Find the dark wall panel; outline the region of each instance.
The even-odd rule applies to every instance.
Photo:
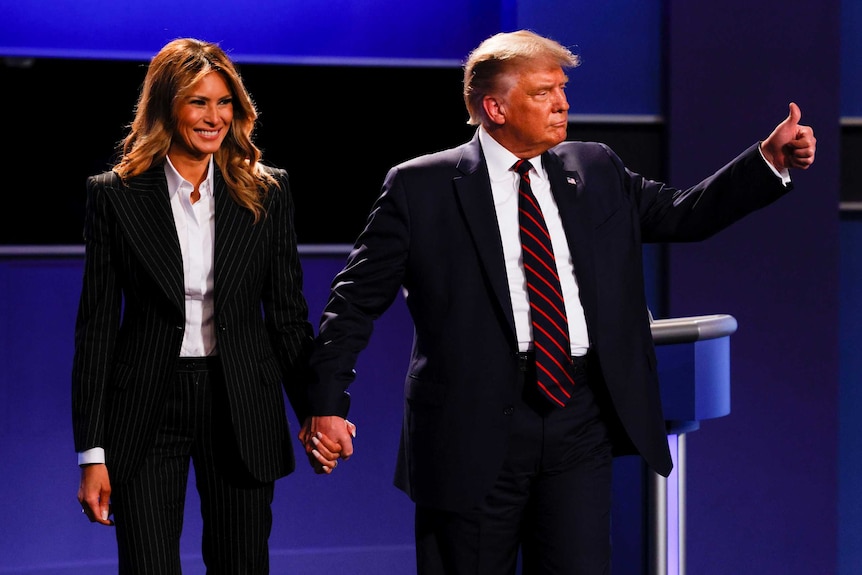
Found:
[[[712,239],[696,245],[676,245],[669,250],[669,301],[672,316],[727,312],[737,318],[740,327],[731,339],[731,415],[703,425],[689,440],[689,571],[697,574],[754,573],[765,575],[806,575],[836,572],[838,324],[839,76],[839,1],[818,2],[817,9],[802,1],[695,3],[673,0],[669,4],[669,111],[668,118],[670,177],[678,186],[692,185],[767,134],[786,116],[790,100],[800,104],[803,122],[814,126],[818,140],[817,163],[807,172],[793,172],[796,189],[785,198]],[[801,35],[818,39],[802,51],[792,50]]]
[[[471,136],[461,94],[461,70],[454,68],[335,67],[246,64],[239,68],[261,114],[255,142],[263,149],[265,161],[289,170],[297,207],[297,227],[301,243],[352,243],[390,165],[417,155],[457,143]],[[0,186],[9,204],[0,213],[0,244],[81,244],[86,176],[110,168],[116,145],[125,135],[145,72],[143,63],[127,61],[40,59],[25,67],[0,66],[0,108],[7,110],[6,129],[15,136],[12,168]],[[421,98],[407,95],[409,86],[421,86]],[[75,78],[72,88],[61,78]]]
[[[862,204],[862,170],[860,170],[862,159],[862,124],[843,127],[841,131],[840,179],[841,185],[841,193],[840,198],[841,202],[854,202],[857,207]]]
[[[298,238],[302,244],[352,243],[362,226],[389,167],[412,157],[461,143],[472,136],[462,98],[462,71],[458,68],[303,66],[245,63],[239,68],[261,114],[255,142],[262,148],[266,162],[288,169],[296,204]],[[86,176],[107,169],[130,121],[145,71],[144,63],[127,61],[39,59],[24,67],[0,65],[0,85],[12,87],[0,91],[0,108],[7,110],[7,132],[16,134],[14,164],[0,185],[8,204],[0,213],[0,244],[81,244]],[[571,126],[570,139],[600,139],[613,144],[619,153],[639,169],[654,173],[663,168],[663,128],[657,124],[589,124]],[[62,77],[73,77],[76,88],[57,90]],[[420,86],[421,92],[411,92],[411,86]]]

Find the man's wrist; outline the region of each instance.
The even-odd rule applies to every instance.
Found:
[[[782,183],[786,186],[791,182],[789,171],[786,167],[779,171],[774,165],[767,157],[763,150],[761,142],[758,146],[758,150],[762,158],[766,164],[770,169],[777,177],[781,179]]]

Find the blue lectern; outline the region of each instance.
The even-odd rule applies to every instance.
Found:
[[[668,440],[674,462],[674,470],[667,479],[650,471],[650,510],[652,523],[650,549],[650,575],[685,575],[685,434],[698,428],[701,420],[726,416],[730,411],[730,366],[729,345],[730,335],[737,330],[737,322],[732,316],[719,314],[679,318],[652,320],[651,329],[658,358],[658,368],[663,408],[668,428]]]

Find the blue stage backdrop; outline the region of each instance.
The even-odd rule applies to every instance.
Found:
[[[862,503],[859,499],[858,405],[857,329],[860,305],[851,295],[857,273],[858,220],[841,228],[841,303],[838,299],[838,116],[862,118],[862,4],[858,0],[735,2],[717,4],[654,0],[563,1],[559,0],[376,0],[237,3],[215,0],[204,5],[160,0],[99,1],[0,0],[0,57],[20,66],[35,58],[147,60],[166,41],[182,35],[219,41],[240,63],[457,67],[472,46],[496,31],[527,26],[575,47],[584,59],[569,85],[573,115],[668,117],[670,173],[674,182],[691,183],[772,128],[794,98],[818,133],[818,164],[797,178],[799,189],[778,205],[704,244],[671,249],[669,310],[674,314],[731,313],[741,322],[733,341],[732,415],[703,427],[690,441],[689,570],[698,574],[759,572],[764,574],[859,573]],[[0,350],[0,456],[10,472],[10,493],[0,527],[0,573],[112,572],[112,531],[81,525],[74,494],[76,477],[68,417],[68,370],[80,261],[14,263],[0,274]],[[327,560],[391,575],[411,572],[410,504],[390,483],[400,392],[379,370],[404,371],[403,308],[396,306],[379,327],[355,394],[363,452],[338,477],[318,478],[302,467],[280,487],[277,513],[282,518],[273,539],[276,560],[307,573],[336,571]],[[342,91],[346,99],[375,90],[404,91],[404,86],[339,83],[337,79],[312,89]],[[311,270],[307,287],[314,315],[339,260],[328,262],[317,283]],[[336,492],[338,515],[316,515],[316,498]],[[379,125],[395,137],[407,129],[385,116]],[[364,553],[399,565],[373,565],[351,556]],[[315,526],[332,519],[334,537],[323,536]],[[46,118],[27,118],[30,131],[45,135],[38,124]],[[116,94],[92,91],[91,98],[118,99]],[[187,555],[196,553],[193,536],[183,544]],[[334,111],[346,118],[362,111],[346,108]],[[839,346],[843,394],[838,397]],[[797,49],[813,38],[814,49]],[[265,114],[284,113],[266,105]]]
[[[843,118],[855,118],[862,122],[862,74],[859,69],[862,64],[862,33],[859,32],[862,25],[862,3],[857,0],[841,0],[841,114]]]
[[[0,0],[0,55],[17,59],[48,58],[116,60],[149,60],[164,43],[179,36],[193,36],[220,43],[237,62],[263,64],[435,66],[459,67],[470,50],[486,37],[534,19],[536,7],[542,7],[548,18],[567,18],[572,28],[560,42],[573,38],[584,62],[572,86],[573,111],[583,114],[659,115],[660,105],[660,1],[618,0],[566,4],[558,2],[518,2],[511,0],[333,0],[235,2],[228,0],[212,0],[204,5],[164,0],[128,0],[121,2],[80,0],[73,3],[60,0]],[[349,91],[352,87],[335,84],[324,89]],[[625,90],[611,80],[626,77]],[[392,90],[391,86],[364,87],[360,89]]]

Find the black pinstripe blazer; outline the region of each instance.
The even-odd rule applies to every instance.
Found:
[[[76,451],[102,446],[113,482],[125,480],[136,470],[152,443],[175,370],[184,330],[184,294],[182,259],[163,169],[159,164],[125,184],[111,171],[87,179],[87,211],[84,230],[86,253],[82,292],[76,322],[72,382],[73,430]],[[219,356],[223,365],[231,418],[240,453],[250,472],[259,480],[270,481],[292,472],[295,463],[282,386],[301,422],[306,413],[305,391],[308,353],[313,333],[302,288],[302,274],[293,222],[293,205],[286,171],[267,167],[282,186],[271,190],[265,202],[266,216],[254,225],[252,213],[233,202],[219,169],[215,170],[214,312]]]

